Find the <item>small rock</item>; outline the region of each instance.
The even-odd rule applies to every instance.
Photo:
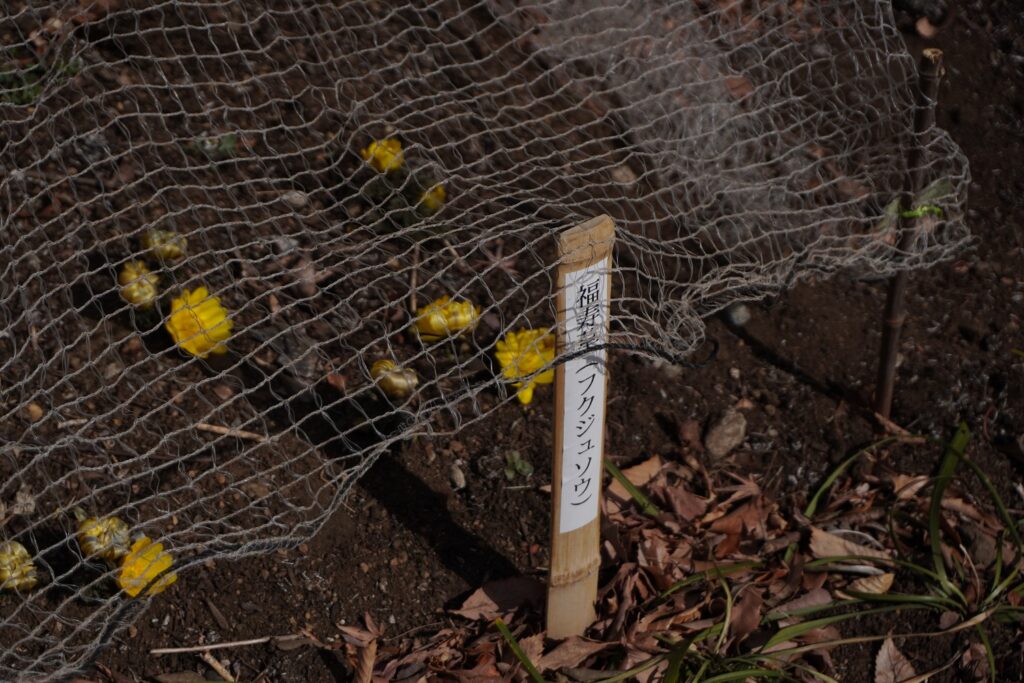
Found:
[[[298,210],[306,207],[308,203],[308,196],[303,192],[296,190],[292,190],[283,194],[281,198],[284,202],[294,209]]]
[[[309,554],[310,549],[308,544],[302,543],[297,548],[299,553],[304,556]]]
[[[31,489],[27,484],[23,484],[19,488],[15,495],[14,504],[10,506],[10,511],[11,515],[17,515],[30,516],[34,514],[36,509],[36,502],[35,497]]]
[[[744,304],[734,304],[726,308],[725,315],[729,323],[738,327],[743,327],[750,321],[751,317],[750,309]]]
[[[739,368],[733,367],[729,369],[729,376],[734,380],[739,380],[741,376],[741,372]]]
[[[617,183],[630,186],[635,185],[638,179],[636,173],[627,165],[623,164],[616,167],[611,171],[611,176]]]
[[[25,409],[28,419],[32,422],[38,422],[44,417],[45,413],[44,408],[37,403],[33,402],[27,405]]]
[[[915,28],[917,32],[922,38],[929,39],[933,38],[938,34],[939,30],[927,17],[920,17],[915,23]]]
[[[235,392],[232,388],[224,384],[218,384],[213,387],[214,394],[222,401],[226,401],[233,397]]]
[[[467,486],[465,474],[457,464],[452,464],[449,472],[451,484],[454,491],[458,491],[463,489]]]
[[[370,569],[370,567],[367,563],[363,562],[359,565],[360,570],[365,574],[369,573]]]
[[[745,416],[734,409],[729,409],[717,423],[708,430],[704,440],[705,447],[712,456],[723,457],[743,443],[746,435],[747,422]]]

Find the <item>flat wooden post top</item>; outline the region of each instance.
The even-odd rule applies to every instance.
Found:
[[[563,232],[559,237],[559,253],[562,263],[566,265],[584,265],[596,262],[606,257],[611,251],[614,239],[614,223],[608,215],[602,215],[589,220]]]

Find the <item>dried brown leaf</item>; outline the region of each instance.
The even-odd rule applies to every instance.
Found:
[[[819,587],[772,609],[768,614],[775,616],[791,613],[800,610],[825,605],[832,601],[832,597],[828,590]],[[784,627],[799,622],[802,617],[784,617],[779,622],[780,626]]]
[[[541,657],[543,653],[545,637],[543,633],[539,633],[519,640],[519,646],[530,662],[536,663]]]
[[[736,642],[740,641],[757,629],[761,621],[762,610],[764,602],[760,591],[748,589],[742,595],[734,607],[732,613],[729,626],[730,632]]]
[[[574,636],[567,639],[535,662],[540,672],[576,667],[595,654],[614,645],[616,643],[602,642],[597,642]]]
[[[527,604],[537,607],[542,604],[545,586],[536,580],[523,577],[514,577],[488,583],[474,592],[458,610],[452,612],[470,620],[484,619],[490,621]]]
[[[875,683],[900,683],[916,676],[916,671],[907,659],[896,647],[891,637],[885,640],[876,658],[875,669]]]
[[[763,504],[762,498],[760,496],[742,505],[732,512],[714,521],[709,528],[713,531],[730,535],[741,535],[745,532],[750,533],[754,538],[763,539],[766,535],[765,527],[768,510]]]
[[[377,641],[373,640],[367,646],[360,649],[355,668],[353,679],[354,683],[372,683],[374,666],[376,661],[377,647]]]
[[[664,496],[671,506],[676,516],[685,521],[691,521],[704,515],[707,510],[709,501],[687,490],[683,485],[670,486],[663,487]]]
[[[624,476],[637,487],[642,487],[649,483],[661,470],[663,466],[663,460],[656,455],[641,463],[622,471]],[[606,489],[606,503],[609,514],[616,514],[622,511],[632,500],[630,495],[619,481],[613,479]]]
[[[896,474],[890,479],[898,500],[908,500],[913,498],[922,488],[928,484],[929,478],[924,475],[911,476],[900,474]]]
[[[827,558],[853,556],[861,558],[891,559],[890,553],[855,543],[839,536],[825,531],[816,527],[811,527],[811,534],[810,549],[813,556],[818,559]]]
[[[851,582],[848,589],[855,592],[879,595],[887,593],[891,589],[896,574],[888,572],[878,575],[861,577]]]

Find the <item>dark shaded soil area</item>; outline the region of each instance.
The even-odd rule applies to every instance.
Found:
[[[298,633],[305,628],[326,643],[336,642],[339,625],[355,623],[367,612],[384,628],[386,642],[437,628],[452,619],[444,610],[487,580],[516,575],[545,577],[549,497],[540,487],[550,479],[550,386],[529,408],[507,404],[487,420],[467,426],[453,439],[417,439],[390,449],[355,486],[343,511],[331,518],[307,544],[261,556],[211,562],[186,574],[101,655],[102,668],[132,679],[197,668],[195,655],[150,656],[149,649]],[[948,72],[940,94],[939,123],[961,145],[971,161],[970,225],[978,246],[959,260],[913,275],[893,421],[912,431],[944,439],[961,419],[976,433],[971,452],[1014,509],[1024,505],[1015,486],[1024,480],[1024,455],[1017,444],[1024,431],[1024,360],[1013,352],[1024,348],[1024,177],[1017,161],[1024,157],[1024,15],[1014,2],[963,2],[952,24],[929,43],[945,50]],[[710,424],[728,408],[739,405],[749,422],[746,444],[726,459],[704,466],[759,478],[763,489],[783,506],[801,509],[820,480],[848,454],[873,440],[876,428],[865,411],[873,387],[885,282],[838,279],[804,283],[776,300],[751,305],[752,320],[739,330],[713,320],[708,333],[720,344],[715,362],[697,369],[666,366],[616,353],[613,363],[608,428],[610,456],[624,466],[656,454],[674,460],[693,454],[681,434],[688,421]],[[310,647],[284,651],[265,644],[232,651],[231,660],[244,680],[329,682],[348,679],[342,663]],[[991,631],[1001,681],[1024,680],[1024,651],[1015,625]],[[871,681],[875,645],[838,651],[834,656],[841,681]],[[900,644],[919,672],[941,665],[960,644],[928,639]],[[900,620],[863,620],[861,634],[935,629],[915,614]],[[535,466],[532,477],[505,477],[504,463],[512,450]],[[934,461],[892,462],[907,472],[931,474]],[[466,488],[453,488],[453,467],[465,475]],[[955,667],[932,680],[963,680]],[[926,43],[907,34],[913,50]]]

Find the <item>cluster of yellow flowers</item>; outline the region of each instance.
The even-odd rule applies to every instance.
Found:
[[[480,311],[478,307],[467,301],[453,301],[446,295],[418,309],[415,324],[416,330],[420,338],[427,342],[435,342],[446,337],[463,335],[475,329],[480,317]]]
[[[516,332],[509,332],[504,339],[497,342],[496,357],[501,367],[504,379],[513,381],[513,385],[518,388],[517,397],[522,404],[529,404],[532,400],[535,386],[539,384],[551,384],[554,380],[554,370],[549,367],[554,361],[555,341],[550,331],[538,329],[522,329]]]
[[[24,591],[29,590],[37,584],[38,578],[37,570],[27,549],[20,543],[16,541],[7,541],[0,544],[0,590]]]
[[[390,137],[373,141],[359,152],[364,161],[377,172],[387,175],[396,175],[404,177],[402,173],[405,165],[404,151],[401,142],[395,138]],[[422,178],[416,178],[412,186],[422,188],[410,200],[415,199],[417,208],[426,213],[435,213],[442,208],[447,198],[447,192],[443,183],[423,182]]]
[[[522,329],[509,333],[496,343],[496,357],[502,370],[502,376],[517,388],[517,397],[524,406],[532,401],[535,386],[553,383],[555,371],[550,367],[554,360],[555,346],[554,336],[549,330],[535,329]],[[417,310],[414,327],[421,340],[430,343],[443,339],[458,337],[473,331],[480,320],[480,308],[468,301],[454,301],[448,296],[442,296]],[[374,362],[370,374],[382,392],[392,399],[408,399],[418,387],[418,379],[413,369],[399,367],[393,360],[385,359]]]
[[[128,525],[116,516],[98,518],[85,516],[84,512],[77,508],[73,511],[77,521],[76,539],[86,558],[103,560],[117,570],[116,581],[120,589],[133,598],[144,591],[147,596],[157,595],[177,580],[176,573],[169,571],[173,565],[173,557],[165,551],[162,543],[155,543],[145,535],[137,535],[133,541],[130,537]],[[16,541],[0,542],[0,590],[28,591],[38,584],[38,572],[30,554],[24,545]]]
[[[205,358],[212,354],[224,354],[227,350],[226,341],[230,338],[233,324],[219,298],[210,294],[204,285],[191,290],[186,289],[171,301],[170,311],[164,326],[178,347],[197,357]],[[158,300],[160,278],[142,259],[126,261],[117,276],[121,297],[132,306],[144,311],[152,309]],[[152,259],[162,264],[169,264],[182,259],[187,253],[188,239],[170,230],[153,229],[146,232],[141,241],[143,247]]]
[[[226,342],[231,335],[233,324],[219,298],[210,294],[204,285],[192,290],[184,290],[182,295],[173,299],[171,305],[171,311],[166,322],[165,327],[177,345],[194,356],[205,358],[212,354],[220,355],[227,351]]]
[[[86,557],[105,560],[109,565],[118,569],[116,580],[120,588],[131,597],[137,597],[144,589],[147,596],[160,593],[177,580],[177,575],[169,570],[173,564],[173,557],[164,550],[163,544],[154,542],[146,536],[141,534],[132,539],[128,525],[116,516],[98,517],[86,517],[83,511],[76,507],[74,514],[78,522],[76,537],[79,545]]]

